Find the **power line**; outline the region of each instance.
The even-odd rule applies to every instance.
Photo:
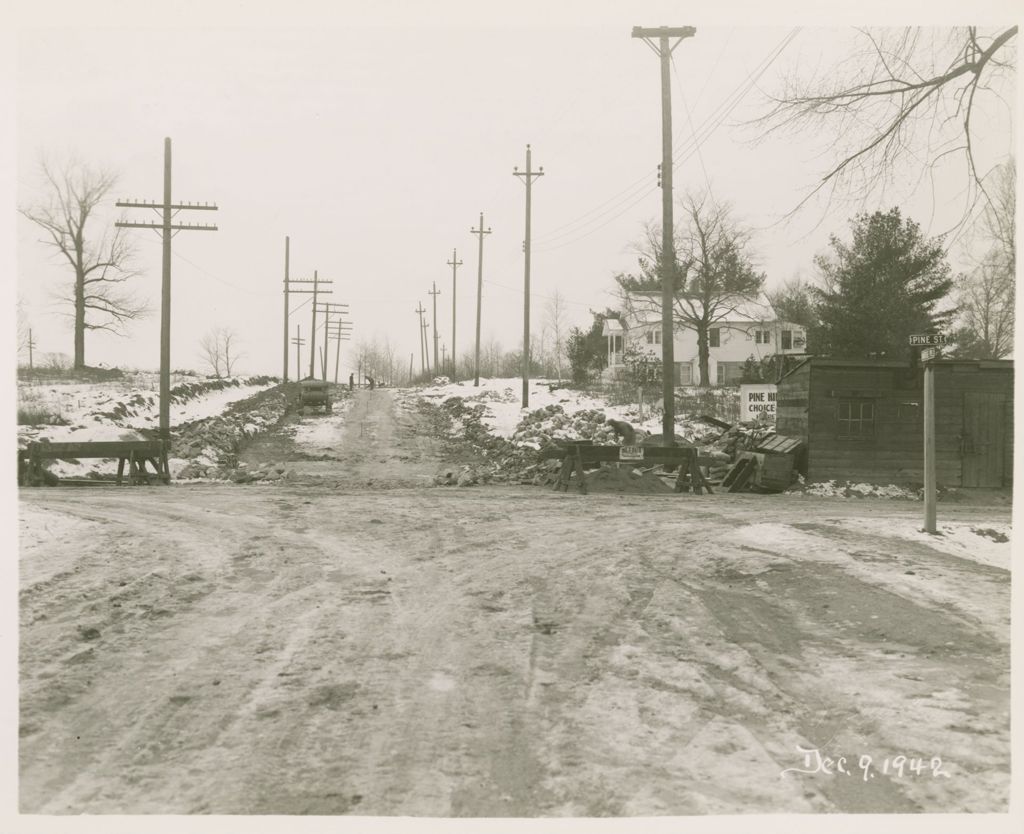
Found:
[[[539,237],[539,241],[547,241],[549,245],[539,247],[537,251],[551,251],[588,236],[619,217],[656,190],[657,186],[649,186],[640,193],[638,189],[643,187],[644,181],[649,182],[650,173],[648,173],[591,210]],[[691,137],[673,150],[682,157],[672,167],[677,168],[691,156],[697,149],[732,112],[800,31],[800,27],[794,27],[761,61],[744,79],[705,119],[695,130],[691,125]],[[616,212],[605,221],[592,229],[580,234],[588,225],[612,212]],[[560,244],[550,246],[555,240],[572,235],[579,236]],[[586,219],[596,214],[593,220]],[[621,205],[628,200],[628,205]]]

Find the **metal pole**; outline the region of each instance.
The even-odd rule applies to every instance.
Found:
[[[171,280],[171,243],[172,201],[171,178],[172,163],[171,140],[168,136],[165,140],[164,151],[164,179],[163,202],[161,321],[159,405],[159,432],[161,440],[169,440],[170,370]]]
[[[314,276],[312,306],[311,347],[309,370],[309,378],[314,379],[316,348],[316,308],[318,284],[318,276],[317,271],[314,271]]]
[[[289,336],[288,332],[289,320],[289,248],[290,244],[289,237],[286,235],[285,244],[284,296],[284,337],[283,370],[283,382],[288,383],[288,350]]]
[[[936,534],[936,492],[935,429],[934,384],[934,367],[929,360],[924,366],[924,528],[927,533]]]

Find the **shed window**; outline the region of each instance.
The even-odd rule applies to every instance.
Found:
[[[843,399],[838,403],[837,414],[838,436],[842,438],[866,438],[874,435],[874,401],[865,399]]]
[[[708,330],[709,340],[709,346],[715,348],[720,347],[720,328],[712,328]]]
[[[919,401],[904,401],[899,403],[898,410],[898,418],[902,420],[916,421],[921,418],[921,409]]]

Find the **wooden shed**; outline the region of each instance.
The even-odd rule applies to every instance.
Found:
[[[790,371],[778,382],[777,427],[779,434],[803,438],[807,450],[797,465],[810,482],[833,480],[878,483],[923,483],[923,366],[890,360],[848,360],[811,357]],[[1003,487],[1012,485],[1013,455],[1013,362],[1009,360],[936,360],[935,365],[936,481],[942,486]]]

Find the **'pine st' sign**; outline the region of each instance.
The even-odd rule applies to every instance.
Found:
[[[909,335],[909,345],[921,347],[936,346],[947,345],[947,339],[945,334],[919,334],[919,335]]]

